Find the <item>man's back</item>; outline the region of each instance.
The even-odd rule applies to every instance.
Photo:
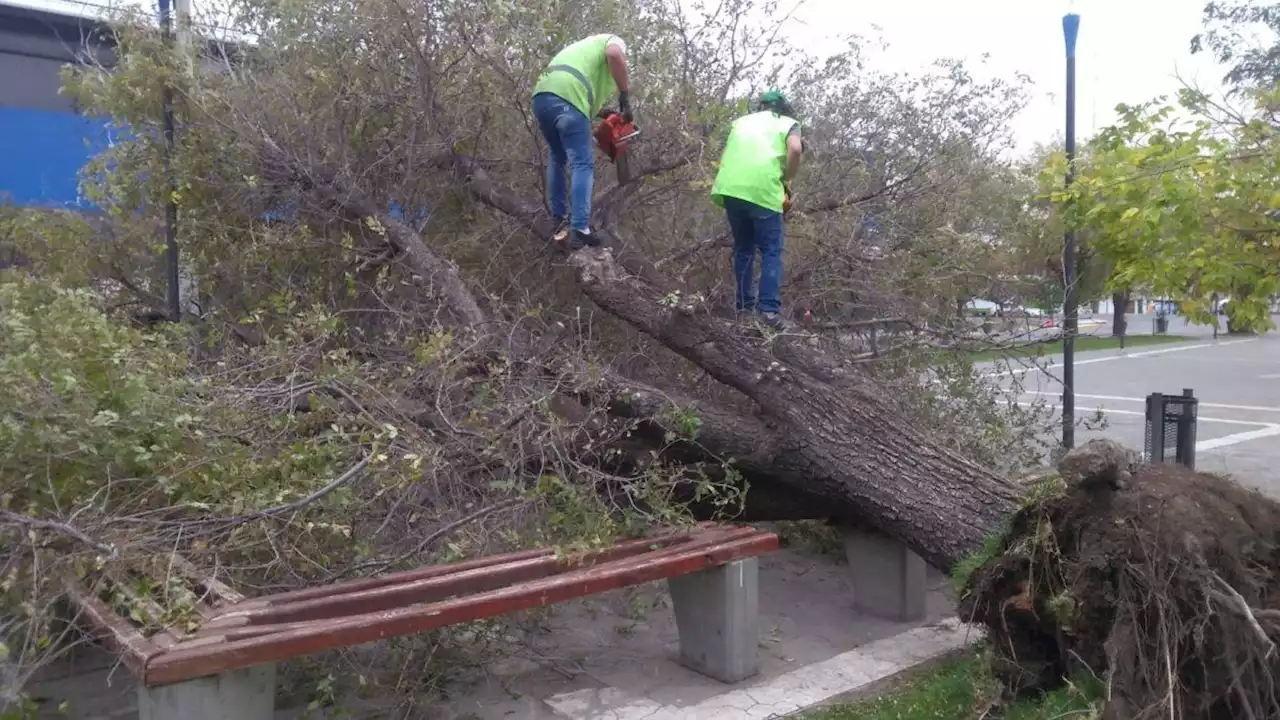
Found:
[[[787,135],[797,124],[796,120],[770,110],[763,110],[739,118],[733,124],[728,137],[712,192],[713,200],[722,205],[722,197],[735,197],[778,212],[783,210],[784,194],[782,177],[787,155]]]

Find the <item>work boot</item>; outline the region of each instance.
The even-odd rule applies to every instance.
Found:
[[[573,230],[570,249],[575,251],[587,247],[598,247],[601,243],[599,237],[589,228],[586,230]]]

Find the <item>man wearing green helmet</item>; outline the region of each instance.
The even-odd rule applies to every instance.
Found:
[[[741,312],[760,312],[767,323],[775,327],[782,327],[780,292],[784,238],[782,218],[790,203],[790,183],[799,168],[802,150],[800,126],[788,101],[780,91],[771,90],[758,97],[758,111],[735,120],[731,128],[711,193],[712,201],[724,208],[733,236],[733,264],[736,286],[735,306]],[[758,295],[754,290],[754,261],[757,251],[762,256]]]

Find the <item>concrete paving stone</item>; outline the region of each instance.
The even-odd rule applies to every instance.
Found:
[[[636,717],[645,717],[664,709],[662,704],[629,691],[611,687],[587,689],[566,693],[549,698],[543,702],[565,718],[615,718],[619,720]]]

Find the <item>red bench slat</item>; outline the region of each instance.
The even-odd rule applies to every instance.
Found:
[[[234,606],[239,609],[313,599],[455,573],[532,558],[550,556],[555,553],[555,548],[537,548],[452,563],[385,574],[317,587],[305,588],[242,601]],[[680,537],[690,537],[698,532],[716,528],[717,524],[710,522],[698,523],[695,530],[683,529],[657,535],[629,540],[616,544],[613,548],[644,547],[655,542],[662,543]]]
[[[110,649],[120,655],[123,663],[139,678],[144,677],[148,661],[153,657],[163,652],[162,648],[151,642],[136,628],[96,597],[89,595],[74,584],[68,583],[67,588],[69,598],[92,627],[95,636]]]
[[[515,583],[531,581],[584,566],[612,562],[647,553],[647,557],[656,557],[693,546],[705,546],[756,532],[750,528],[738,528],[621,544],[577,558],[564,559],[549,555],[525,559],[500,565],[492,565],[369,589],[292,602],[280,602],[278,598],[269,598],[264,606],[245,609],[230,609],[206,623],[196,635],[203,636],[219,634],[227,629],[249,625],[293,623],[387,610],[413,603],[436,602],[457,595],[471,594],[504,587]]]

